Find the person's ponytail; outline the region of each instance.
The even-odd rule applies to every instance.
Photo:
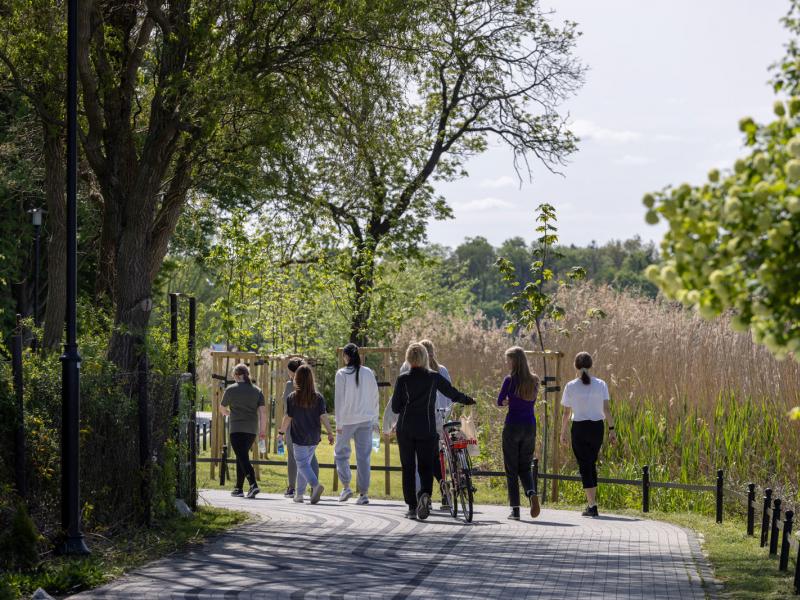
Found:
[[[574,365],[576,369],[580,371],[580,376],[581,382],[585,385],[591,385],[591,378],[588,372],[591,368],[593,363],[591,355],[586,352],[580,352],[575,356]]]
[[[344,355],[348,357],[349,360],[348,367],[352,368],[355,373],[356,385],[359,386],[359,373],[361,365],[361,359],[358,346],[353,343],[348,343],[343,349]]]
[[[249,369],[247,365],[240,363],[234,367],[234,377],[238,376],[244,379],[245,383],[250,384],[252,383],[250,377]]]

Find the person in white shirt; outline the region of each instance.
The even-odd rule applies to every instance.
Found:
[[[592,356],[586,352],[581,352],[576,355],[574,364],[579,376],[565,385],[562,396],[561,405],[571,410],[564,411],[561,433],[561,444],[567,445],[567,425],[571,419],[571,445],[576,458],[588,506],[582,513],[583,516],[599,516],[596,502],[597,482],[597,473],[596,464],[604,435],[604,423],[608,424],[610,443],[616,442],[614,422],[610,407],[608,387],[604,380],[588,375],[592,365]]]
[[[377,427],[379,416],[379,392],[376,378],[372,370],[362,365],[358,347],[353,343],[345,345],[343,351],[347,365],[336,373],[334,405],[336,425],[335,463],[343,488],[339,498],[342,503],[354,495],[350,485],[352,477],[350,466],[351,447],[350,442],[352,438],[355,442],[357,471],[357,489],[360,495],[357,504],[368,504],[368,493],[370,482],[370,469],[373,429]]]

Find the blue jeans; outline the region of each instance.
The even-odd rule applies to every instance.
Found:
[[[357,488],[360,494],[367,495],[370,484],[370,470],[372,443],[373,420],[362,423],[341,426],[341,433],[337,434],[335,449],[335,462],[339,478],[345,488],[349,488],[352,474],[350,467],[351,447],[350,442],[351,438],[355,440],[357,471]]]
[[[315,452],[317,445],[305,446],[294,444],[293,446],[294,454],[297,465],[297,471],[296,494],[303,494],[308,483],[313,488],[320,484],[317,476],[312,467],[312,461],[315,457]]]

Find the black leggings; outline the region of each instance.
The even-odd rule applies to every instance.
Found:
[[[577,461],[584,489],[597,487],[597,473],[596,464],[599,452],[602,445],[604,434],[604,420],[595,421],[585,420],[572,422],[571,435],[572,448]]]
[[[509,505],[513,507],[520,506],[519,480],[522,482],[526,496],[530,496],[534,491],[534,486],[531,468],[535,445],[536,428],[534,424],[505,424],[502,434],[502,445],[505,471],[507,479]]]
[[[231,445],[236,457],[236,489],[242,489],[243,483],[246,476],[251,486],[256,484],[256,479],[254,469],[250,461],[249,452],[256,438],[255,434],[240,432],[235,432],[230,434]]]
[[[400,458],[402,470],[402,479],[404,500],[411,510],[416,510],[418,499],[416,491],[416,471],[420,474],[420,493],[432,494],[434,453],[438,446],[438,436],[428,437],[418,437],[411,435],[398,434],[398,441]]]

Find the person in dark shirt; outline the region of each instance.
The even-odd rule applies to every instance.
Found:
[[[530,517],[535,518],[539,515],[540,507],[531,472],[531,465],[535,448],[536,422],[534,410],[540,382],[539,377],[531,372],[524,350],[517,346],[506,350],[505,355],[509,374],[504,380],[497,401],[497,405],[508,409],[502,434],[502,445],[508,492],[509,503],[512,509],[508,519],[520,520],[520,502],[519,481],[523,483],[524,490],[530,504]]]
[[[295,485],[297,477],[297,466],[294,454],[290,428],[285,431],[285,443],[287,459],[287,472],[288,484],[286,492],[284,494],[285,497],[295,497]],[[287,400],[289,396],[294,390],[294,376],[297,369],[304,362],[302,358],[297,357],[289,359],[287,366],[289,377],[285,385],[283,397],[283,411],[285,415],[287,411]],[[319,476],[319,468],[316,456],[312,460],[312,467],[316,475]]]
[[[438,439],[435,410],[438,391],[454,401],[464,404],[475,404],[474,400],[453,387],[448,380],[439,373],[430,371],[427,351],[423,345],[413,342],[406,351],[406,361],[410,367],[409,371],[400,375],[395,384],[391,401],[392,411],[399,415],[396,428],[402,471],[403,495],[408,508],[407,517],[414,519],[426,519],[429,515],[433,478],[433,460]],[[416,493],[415,472],[418,468],[421,489]]]
[[[290,427],[295,459],[297,463],[297,477],[294,501],[300,503],[304,502],[303,493],[309,483],[312,488],[310,504],[318,503],[324,489],[312,467],[312,461],[315,456],[315,450],[321,439],[321,424],[325,427],[329,443],[333,445],[334,439],[327,412],[324,398],[316,391],[313,372],[309,364],[302,364],[296,370],[294,380],[295,391],[287,397],[287,410],[278,432],[281,442],[286,432]]]
[[[247,498],[254,498],[259,492],[254,470],[249,458],[249,452],[258,434],[261,440],[266,438],[266,414],[265,401],[262,391],[251,382],[248,366],[238,363],[233,372],[235,383],[225,390],[219,408],[220,415],[229,416],[230,440],[236,459],[236,485],[231,495],[239,497],[245,496],[242,489],[245,475],[250,483],[250,488],[247,494]]]

